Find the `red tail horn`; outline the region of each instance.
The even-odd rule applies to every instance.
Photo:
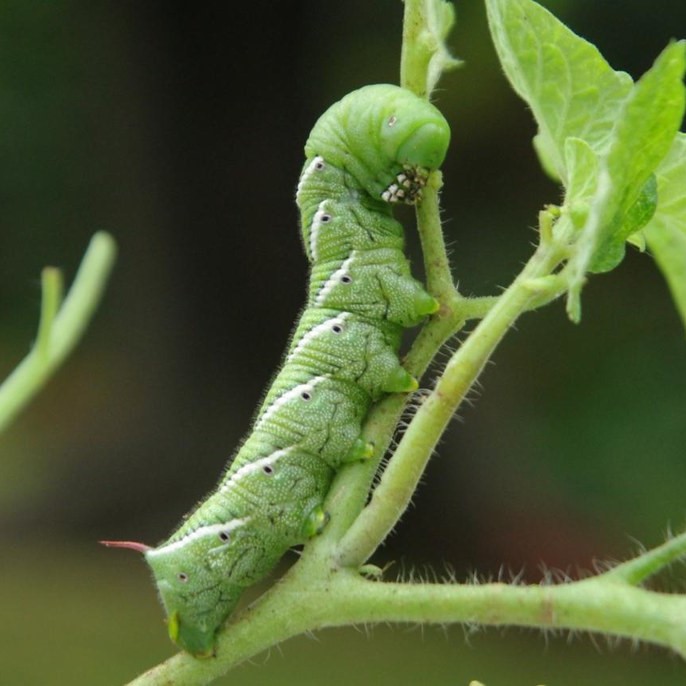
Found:
[[[102,540],[98,542],[107,547],[131,549],[141,553],[145,553],[150,550],[152,550],[152,547],[145,544],[139,542],[127,541],[116,541]]]

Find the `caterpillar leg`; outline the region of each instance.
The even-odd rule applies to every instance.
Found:
[[[318,505],[308,514],[303,525],[302,532],[304,538],[309,539],[320,534],[324,529],[330,518],[329,512],[328,514],[321,505]]]
[[[434,314],[440,309],[440,303],[426,291],[415,296],[415,310],[418,316],[422,317]]]
[[[373,443],[365,441],[363,437],[358,438],[353,447],[346,456],[342,459],[341,464],[344,464],[365,461],[373,457],[375,448]]]
[[[419,386],[418,380],[406,371],[403,367],[399,366],[392,372],[386,380],[383,390],[388,393],[408,393],[417,390]]]
[[[358,573],[363,576],[377,581],[382,579],[384,571],[384,569],[373,564],[365,564],[358,569]]]

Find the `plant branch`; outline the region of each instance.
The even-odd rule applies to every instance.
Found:
[[[298,565],[276,586],[234,620],[220,638],[216,659],[197,660],[185,654],[178,654],[132,681],[130,686],[196,686],[209,683],[235,666],[275,644],[308,630],[363,623],[419,623],[423,624],[474,623],[486,626],[518,626],[598,632],[668,647],[686,658],[686,596],[658,593],[618,582],[611,572],[589,579],[556,585],[516,585],[501,583],[475,584],[388,583],[367,581],[351,570],[330,570],[322,579],[320,561],[311,557]],[[662,546],[626,564],[630,565],[664,548]]]
[[[421,97],[428,97],[429,93],[427,82],[428,63],[429,58],[423,45],[426,26],[423,15],[423,3],[419,0],[405,0],[400,70],[400,80],[401,86],[410,90]]]
[[[112,237],[102,231],[94,235],[84,257],[69,294],[60,308],[62,297],[62,278],[58,269],[47,267],[42,272],[42,300],[41,315],[36,343],[26,358],[21,362],[0,387],[0,431],[6,428],[14,418],[47,381],[75,346],[82,335],[100,301],[116,255],[116,246]]]
[[[361,513],[342,540],[339,549],[339,561],[342,566],[359,566],[367,560],[393,528],[408,505],[432,452],[450,420],[478,377],[497,345],[513,323],[528,307],[531,301],[541,296],[542,280],[553,272],[563,258],[556,243],[546,241],[541,244],[521,273],[491,308],[483,319],[450,360],[432,392],[423,402],[408,427],[380,481],[369,504]]]
[[[618,581],[633,585],[637,585],[648,578],[654,575],[676,560],[686,557],[686,533],[682,533],[659,546],[642,554],[635,558],[620,564],[602,575],[606,580]]]
[[[451,56],[445,44],[445,40],[455,21],[454,6],[445,0],[404,0],[405,4],[401,58],[401,86],[410,90],[421,97],[428,98],[443,73],[459,66],[461,62]]]

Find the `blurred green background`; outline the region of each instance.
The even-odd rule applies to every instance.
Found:
[[[348,91],[370,82],[396,81],[403,9],[399,0],[207,2],[6,0],[0,6],[0,374],[7,375],[30,347],[39,313],[41,267],[52,263],[72,277],[91,234],[100,228],[113,232],[121,252],[105,301],[77,352],[0,441],[0,685],[118,685],[173,652],[146,568],[135,555],[99,548],[100,537],[158,542],[212,485],[243,432],[280,356],[305,293],[306,263],[299,244],[294,194],[305,138],[317,115]],[[412,507],[375,562],[396,561],[395,569],[453,569],[458,578],[523,571],[527,581],[538,582],[543,564],[574,576],[600,560],[623,558],[683,526],[686,473],[686,341],[663,280],[649,257],[632,252],[616,272],[592,279],[584,292],[582,325],[568,323],[561,302],[523,318],[507,338],[433,459]],[[465,635],[460,627],[325,631],[316,638],[292,641],[234,672],[224,684],[386,684],[465,685],[476,677],[490,686],[684,684],[686,665],[661,650],[539,635],[514,629]],[[467,65],[444,79],[435,99],[453,126],[454,138],[445,168],[444,219],[458,281],[466,294],[492,294],[508,283],[531,253],[537,211],[560,192],[540,171],[530,144],[535,125],[502,77],[487,32],[483,3],[463,0],[451,44]],[[671,37],[686,37],[686,4],[682,1],[546,0],[545,5],[600,48],[612,65],[639,76]],[[684,588],[684,570],[678,568],[662,581],[671,588]]]

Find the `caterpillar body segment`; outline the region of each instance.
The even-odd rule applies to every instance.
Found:
[[[435,313],[439,307],[437,301],[425,291],[421,283],[412,277],[408,261],[401,251],[385,248],[366,250],[355,250],[344,260],[314,266],[311,275],[309,301],[311,307],[346,310],[372,320],[383,320],[405,327],[417,326],[427,315]]]

